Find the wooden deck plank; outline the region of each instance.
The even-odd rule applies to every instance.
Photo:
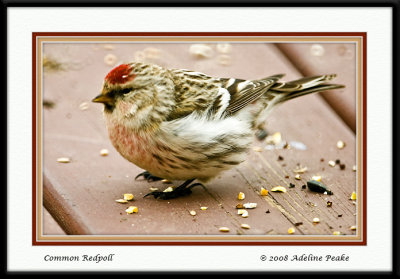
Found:
[[[44,210],[43,213],[43,233],[46,235],[65,235],[65,233],[59,225],[50,214],[47,210]]]
[[[329,234],[338,229],[347,234],[355,234],[347,228],[355,224],[355,207],[348,199],[355,186],[355,174],[351,169],[355,159],[355,136],[342,122],[333,110],[318,95],[308,96],[294,100],[276,109],[268,120],[267,128],[269,132],[281,131],[284,140],[301,142],[307,146],[307,150],[287,149],[258,152],[251,151],[245,163],[223,174],[206,185],[206,190],[200,187],[194,188],[191,196],[168,201],[142,197],[150,187],[165,188],[169,185],[158,182],[149,183],[132,179],[142,170],[123,159],[114,149],[108,139],[102,118],[100,105],[89,103],[101,88],[101,81],[110,69],[103,61],[105,54],[113,53],[120,62],[131,61],[141,51],[150,46],[162,50],[161,58],[156,61],[165,66],[191,69],[218,76],[248,78],[258,78],[279,73],[287,73],[285,80],[299,78],[300,74],[279,50],[273,45],[255,44],[238,44],[233,46],[231,66],[218,65],[218,54],[208,59],[197,59],[188,54],[189,45],[177,44],[114,44],[112,49],[108,46],[91,44],[63,45],[52,44],[45,46],[45,55],[64,61],[70,70],[44,74],[44,99],[54,102],[54,107],[44,109],[44,192],[52,195],[45,195],[45,206],[68,234],[157,235],[216,235],[235,234],[262,235],[267,234],[278,235],[287,234],[287,229],[300,221],[304,224],[296,227],[296,234]],[[301,185],[314,174],[321,174],[324,182],[335,194],[328,196],[301,189]],[[236,214],[237,195],[241,191],[246,193],[245,202],[258,202],[257,208],[249,210],[250,215],[247,219]],[[271,193],[265,198],[257,193],[261,186],[269,189],[279,184],[288,188],[289,181],[297,185],[286,193]],[[295,180],[293,170],[298,163],[308,167],[308,171],[302,175],[302,181]],[[124,193],[134,193],[135,201],[120,205],[114,201]],[[337,159],[346,163],[346,170],[328,167],[328,161]],[[140,209],[137,214],[127,215],[124,210],[128,205],[136,205]],[[338,139],[345,141],[347,145],[343,150],[338,150],[335,146]],[[57,163],[58,157],[70,157],[72,161],[67,164]],[[230,233],[222,233],[217,230],[221,225],[231,228]],[[106,147],[110,152],[109,156],[100,156],[98,151]],[[334,201],[331,208],[326,207],[326,197]],[[88,102],[88,108],[82,111],[79,107],[82,102]],[[239,226],[243,223],[250,224],[251,230],[245,230]],[[312,223],[314,216],[322,220],[317,226]],[[266,144],[255,140],[255,144],[265,148]],[[196,217],[189,214],[190,210],[196,210]],[[199,206],[208,206],[207,210],[201,211]],[[284,157],[283,161],[276,161],[279,155]]]
[[[320,93],[330,105],[349,127],[355,132],[356,130],[356,87],[355,79],[356,67],[356,45],[353,43],[308,43],[300,44],[282,43],[277,45],[280,50],[284,53],[301,73],[306,76],[317,75],[323,73],[329,74],[334,73],[338,75],[334,82],[348,85],[347,89],[334,94],[328,92]]]

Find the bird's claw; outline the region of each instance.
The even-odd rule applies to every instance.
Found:
[[[188,185],[185,181],[185,183],[181,185],[172,191],[168,192],[157,191],[153,191],[145,195],[143,198],[152,195],[156,198],[165,200],[177,198],[178,197],[190,195],[192,193],[191,188],[195,187],[196,186],[201,186],[205,188],[203,184],[199,183],[191,184],[193,185],[188,186]]]
[[[147,171],[145,171],[141,173],[136,176],[135,179],[136,181],[139,177],[143,176],[145,180],[147,180],[149,182],[158,181],[164,179],[153,175]]]

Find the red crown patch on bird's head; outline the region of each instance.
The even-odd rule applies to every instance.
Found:
[[[134,79],[136,75],[132,73],[131,72],[131,66],[128,64],[121,64],[110,71],[105,78],[106,81],[112,84],[120,83],[121,84],[125,83]]]

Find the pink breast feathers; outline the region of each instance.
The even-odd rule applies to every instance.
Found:
[[[131,66],[128,64],[122,64],[116,67],[108,73],[105,79],[108,82],[112,84],[123,84],[134,79],[136,75],[133,73],[131,73]]]

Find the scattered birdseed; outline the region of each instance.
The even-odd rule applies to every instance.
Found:
[[[339,231],[335,231],[334,230],[333,235],[341,235],[341,232]]]
[[[356,165],[353,165],[352,171],[353,169],[354,173],[357,169]]]
[[[109,66],[112,66],[116,64],[117,62],[117,57],[113,54],[107,54],[104,58],[104,63]]]
[[[174,190],[173,187],[169,186],[171,187],[166,188],[163,192],[172,192]]]
[[[248,229],[250,229],[250,225],[246,224],[241,224],[241,228]]]
[[[266,130],[261,128],[257,130],[255,134],[255,135],[257,138],[257,139],[261,141],[265,139],[266,138],[268,134]]]
[[[270,213],[270,210],[268,208],[267,211],[264,213]]]
[[[157,191],[160,189],[155,187],[150,187],[149,190],[152,192]]]
[[[209,207],[200,207],[200,209],[204,211],[205,210]]]
[[[313,218],[313,223],[319,223],[320,221],[320,219],[318,218]]]
[[[128,201],[124,199],[118,199],[114,201],[117,201],[115,202],[122,203],[127,203]]]
[[[295,170],[293,170],[293,172],[298,173],[302,173],[306,172],[308,168],[306,167],[302,167],[301,165],[297,165]]]
[[[100,151],[100,155],[103,156],[107,156],[109,153],[108,149],[101,149]]]
[[[296,180],[301,180],[301,178],[300,174],[296,174],[295,177]]]
[[[269,144],[277,145],[278,144],[282,141],[282,137],[280,132],[275,132],[273,135],[269,136],[266,137],[266,143]]]
[[[224,54],[217,56],[217,60],[218,64],[225,66],[227,66],[231,64],[231,60],[232,60],[230,56],[225,54]]]
[[[335,162],[336,164],[340,164],[340,159],[336,159]]]
[[[354,201],[355,199],[356,201],[356,194],[354,191],[351,195],[350,199]]]
[[[293,234],[295,232],[295,228],[292,227],[288,229],[288,233],[291,234]]]
[[[324,47],[322,45],[318,44],[313,44],[310,49],[311,55],[316,56],[323,56],[325,51]]]
[[[357,226],[354,225],[349,228],[352,230],[357,230]]]
[[[138,208],[135,206],[130,206],[124,211],[128,213],[127,214],[137,213],[138,212]]]
[[[244,200],[245,198],[245,194],[242,192],[241,191],[238,195],[238,199],[240,200]]]
[[[283,158],[280,154],[278,157],[278,159],[279,161],[284,160],[284,156]]]
[[[298,226],[303,225],[303,222],[297,222],[293,225]]]
[[[85,102],[83,102],[79,105],[79,109],[83,111],[87,110],[89,107],[89,103]]]
[[[195,216],[197,214],[196,211],[192,210],[191,212],[190,210],[190,215]]]
[[[289,188],[294,188],[295,186],[295,184],[291,183],[289,183]]]
[[[335,161],[331,160],[328,162],[329,166],[334,167],[336,165]]]
[[[166,179],[162,179],[161,182],[165,184],[171,184],[172,182],[170,180]]]
[[[306,189],[306,185],[302,185],[302,189]]]
[[[236,209],[243,209],[244,208],[243,204],[239,203],[236,205]]]
[[[106,50],[112,50],[116,48],[114,46],[110,44],[107,44],[102,47]]]
[[[338,217],[342,217],[344,215],[342,214],[338,214]]]
[[[319,182],[320,182],[322,177],[320,176],[312,176],[311,180],[313,180]]]
[[[339,149],[343,149],[345,146],[346,145],[345,142],[344,142],[341,140],[340,139],[337,143],[337,148]]]
[[[243,218],[247,218],[249,215],[248,211],[244,210],[244,211],[241,215]]]
[[[231,230],[227,227],[220,227],[219,230],[221,232],[228,232]]]
[[[304,143],[296,141],[290,141],[289,144],[289,146],[295,148],[293,149],[302,150],[307,150],[307,146]]]
[[[238,215],[242,215],[244,213],[248,211],[244,209],[238,209],[237,213]]]
[[[61,157],[57,159],[57,162],[62,163],[70,163],[70,158],[66,157]]]
[[[211,47],[204,44],[192,44],[189,49],[189,53],[196,57],[197,58],[210,58],[213,54],[213,50]]]
[[[279,192],[286,193],[287,191],[285,187],[281,186],[277,186],[275,187],[274,187],[270,190],[273,192]]]
[[[326,186],[320,182],[315,180],[309,180],[311,181],[307,181],[307,185],[310,190],[314,192],[317,192],[322,193],[327,192],[328,195],[332,195],[333,193],[332,191],[328,190]]]
[[[268,190],[264,189],[266,188],[261,187],[260,194],[262,196],[267,196],[268,194]]]
[[[243,207],[247,209],[252,209],[257,207],[257,203],[246,203],[242,205],[244,206]]]
[[[216,47],[217,51],[221,53],[230,53],[232,49],[232,45],[228,43],[223,43],[221,44],[217,44]]]
[[[253,151],[260,152],[262,152],[262,148],[258,146],[254,146],[253,149]]]
[[[342,163],[340,165],[339,164],[340,170],[344,170],[345,169],[345,165],[346,164]]]
[[[129,201],[133,200],[134,196],[134,195],[130,193],[127,193],[122,196],[124,196],[124,200]]]
[[[327,201],[327,207],[331,207],[333,203],[331,201]]]

